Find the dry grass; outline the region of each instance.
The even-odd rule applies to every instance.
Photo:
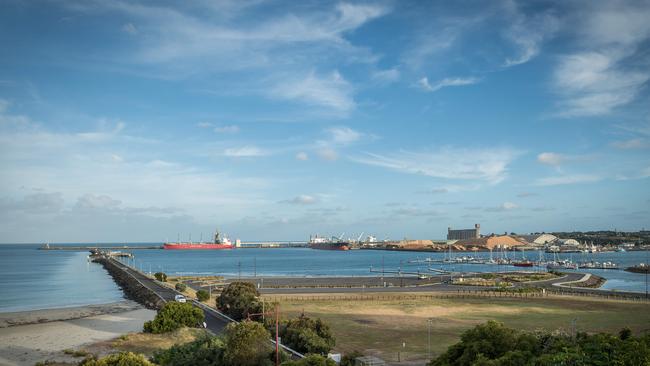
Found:
[[[183,344],[194,340],[207,333],[204,329],[188,328],[182,328],[174,332],[162,334],[138,333],[132,333],[124,335],[111,342],[111,348],[117,351],[121,351],[138,353],[142,353],[148,356],[152,355],[156,351],[168,348],[176,344]]]
[[[559,297],[519,299],[511,298],[473,298],[386,300],[373,300],[317,299],[306,296],[304,301],[280,301],[283,316],[296,316],[303,312],[308,316],[319,317],[329,323],[337,339],[336,351],[346,352],[357,350],[370,354],[374,354],[388,361],[396,361],[398,351],[401,358],[425,360],[427,354],[428,320],[431,319],[431,349],[433,355],[441,353],[450,345],[458,341],[462,332],[478,324],[491,320],[500,321],[513,328],[532,331],[541,329],[550,331],[559,330],[569,330],[574,318],[579,331],[596,332],[617,332],[626,325],[637,333],[650,330],[650,304],[587,298]],[[278,297],[264,296],[272,301]],[[331,294],[338,297],[342,294]]]

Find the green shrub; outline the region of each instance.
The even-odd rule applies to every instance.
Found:
[[[245,319],[249,314],[256,313],[261,313],[262,309],[262,304],[258,301],[259,293],[255,287],[254,284],[246,282],[232,282],[223,290],[218,299],[217,304],[221,311],[227,315],[237,320]]]
[[[185,291],[187,288],[188,287],[184,284],[179,282],[175,285],[175,289],[180,292],[185,292]]]
[[[102,358],[98,360],[92,359],[87,359],[80,363],[80,366],[156,366],[147,360],[143,355],[139,354],[135,354],[131,352],[123,352],[121,353],[115,354]]]
[[[281,365],[284,366],[336,366],[336,363],[331,359],[315,354],[311,354],[300,360],[283,362]]]
[[[279,331],[283,343],[298,352],[305,354],[311,353],[318,354],[327,354],[335,345],[335,340],[328,325],[318,318],[314,319],[301,315],[300,317],[286,321],[282,325]]]
[[[236,366],[269,366],[273,365],[272,358],[274,350],[270,338],[270,334],[261,323],[250,321],[245,321],[238,323],[230,323],[226,329],[226,336],[225,349],[223,357],[223,365]]]
[[[497,322],[491,321],[462,333],[460,342],[449,347],[446,352],[430,362],[429,366],[474,365],[537,365],[541,366],[568,365],[650,365],[650,333],[638,338],[625,331],[623,337],[603,333],[590,335],[580,332],[574,337],[563,334],[558,335],[544,332],[532,334],[508,328]]]
[[[154,275],[155,279],[161,282],[166,282],[167,280],[167,275],[163,272],[156,272]]]
[[[190,303],[168,302],[159,310],[154,320],[145,322],[144,327],[144,332],[159,334],[169,332],[180,328],[184,326],[191,327],[196,327],[201,325],[204,320],[204,314],[202,310],[194,306]]]
[[[168,349],[156,352],[152,358],[152,361],[161,366],[200,366],[223,365],[222,359],[225,346],[222,338],[206,336],[189,343],[179,345],[175,345]]]
[[[210,296],[208,292],[204,290],[198,290],[196,293],[197,299],[200,301],[206,301],[210,299]]]
[[[355,366],[356,358],[364,356],[361,352],[360,352],[356,350],[349,353],[345,353],[341,359],[339,366]]]

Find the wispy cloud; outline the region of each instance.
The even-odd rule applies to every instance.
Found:
[[[560,116],[569,117],[606,115],[616,108],[627,104],[636,99],[641,89],[650,79],[650,70],[646,67],[636,67],[632,60],[644,58],[641,44],[650,38],[650,6],[643,2],[624,2],[618,3],[594,2],[585,7],[582,24],[577,25],[583,46],[582,50],[562,57],[554,75],[555,86],[562,97]]]
[[[327,129],[327,132],[331,134],[331,142],[335,144],[347,145],[355,142],[359,140],[363,135],[363,134],[359,132],[348,127],[343,126],[341,127],[334,127]]]
[[[538,162],[543,164],[556,166],[559,165],[567,159],[564,155],[558,153],[548,152],[543,152],[545,153],[540,153],[537,157]]]
[[[281,201],[279,202],[282,203],[300,205],[310,205],[319,202],[318,198],[314,196],[302,194],[290,199]]]
[[[594,175],[582,174],[575,175],[569,175],[550,177],[543,178],[536,180],[535,184],[539,186],[548,186],[563,185],[585,183],[590,183],[597,182],[603,179],[602,177]]]
[[[228,157],[233,157],[237,158],[244,157],[258,157],[268,155],[268,152],[262,149],[255,146],[242,146],[244,147],[230,148],[226,149],[223,154]]]
[[[505,30],[504,35],[517,47],[517,55],[506,59],[503,66],[508,67],[514,66],[528,62],[539,54],[543,42],[554,35],[557,31],[559,27],[559,21],[557,17],[548,12],[536,14],[532,16],[528,16],[522,12],[514,1],[506,1],[504,4],[512,22],[511,26]]]
[[[430,83],[427,77],[422,77],[417,83],[418,86],[425,91],[434,92],[446,87],[459,86],[463,86],[470,85],[478,83],[481,79],[471,77],[465,78],[446,78],[436,82],[433,84]]]
[[[273,98],[280,99],[301,101],[310,104],[330,109],[340,114],[345,115],[354,109],[356,104],[352,96],[352,87],[337,70],[327,75],[318,75],[313,72],[298,78],[288,79],[281,83],[277,83],[270,91],[269,96]]]
[[[382,167],[405,173],[418,174],[437,178],[473,180],[484,181],[490,183],[497,183],[506,178],[509,164],[520,154],[517,150],[506,148],[482,149],[472,149],[447,147],[436,151],[422,151],[416,152],[403,150],[396,153],[386,154],[367,153],[353,158],[353,161],[364,164]]]
[[[305,152],[298,152],[296,155],[296,159],[302,161],[307,161],[309,158],[308,154]]]
[[[631,139],[611,142],[611,146],[621,149],[646,149],[650,148],[650,139],[636,138]]]
[[[519,208],[520,207],[516,204],[511,202],[504,202],[504,203],[498,206],[494,207],[488,207],[484,209],[485,211],[492,212],[500,212],[511,211]]]
[[[239,126],[235,125],[227,125],[223,126],[219,126],[214,128],[213,131],[217,133],[230,133],[230,134],[234,133],[238,133],[240,130]]]

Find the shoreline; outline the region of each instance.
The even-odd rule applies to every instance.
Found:
[[[142,309],[144,307],[132,300],[121,300],[123,301],[101,304],[93,304],[78,306],[64,307],[43,309],[6,312],[0,312],[0,329],[5,328],[24,325],[45,323],[70,320],[108,314],[114,314]]]
[[[99,305],[92,305],[70,308],[49,309],[7,313],[0,313],[3,324],[0,328],[0,365],[19,366],[33,366],[36,362],[51,361],[78,363],[80,360],[63,351],[65,350],[75,350],[94,343],[112,340],[124,334],[134,332],[141,332],[145,321],[153,319],[155,312],[129,300]]]

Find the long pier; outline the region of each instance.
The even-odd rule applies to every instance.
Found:
[[[80,251],[101,250],[131,250],[154,249],[163,249],[163,245],[133,245],[113,246],[101,245],[96,245],[75,246],[63,245],[45,245],[38,248],[41,250],[63,250]],[[240,249],[255,248],[295,248],[308,247],[309,243],[302,241],[261,241],[259,242],[242,242],[234,248]]]
[[[62,245],[56,246],[51,246],[44,246],[37,248],[40,250],[60,250],[83,251],[90,251],[94,249],[99,250],[124,250],[147,249],[163,249],[163,245],[155,246],[150,245],[144,246],[94,246],[90,245],[86,246],[66,246]]]

